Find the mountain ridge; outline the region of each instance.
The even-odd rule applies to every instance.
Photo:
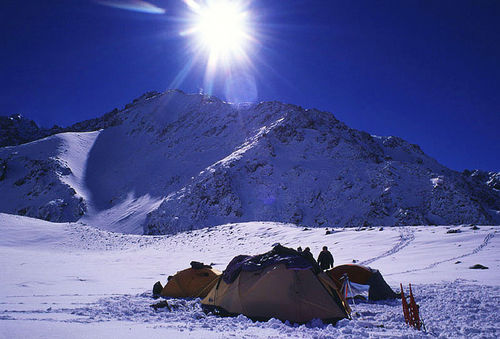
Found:
[[[16,203],[1,204],[2,212],[24,214],[54,221],[71,221],[78,220],[104,228],[134,233],[158,234],[169,233],[226,223],[259,220],[289,222],[313,227],[476,223],[481,224],[499,224],[499,173],[478,171],[460,173],[447,168],[425,154],[419,147],[398,137],[380,137],[350,128],[330,113],[279,102],[267,102],[239,105],[230,104],[213,97],[172,90],[164,93],[148,92],[123,109],[110,112],[106,117],[77,125],[74,132],[58,134],[24,145],[0,148],[0,164],[4,164],[0,182]],[[41,172],[21,175],[11,169],[17,166],[32,166],[32,153],[21,156],[13,153],[51,142],[59,145],[51,145]],[[61,163],[59,152],[65,153],[68,159],[84,167],[77,175],[69,165],[69,171],[59,169],[50,161]],[[40,190],[38,203],[27,206],[21,195]],[[53,189],[64,187],[64,197],[60,199]],[[73,161],[75,150],[79,150],[81,159]],[[69,217],[61,217],[69,207],[73,206]],[[54,212],[48,214],[39,212],[48,209]],[[97,132],[84,132],[95,127]]]

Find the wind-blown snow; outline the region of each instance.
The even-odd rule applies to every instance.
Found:
[[[498,306],[500,301],[500,260],[498,253],[500,238],[497,227],[483,226],[476,230],[467,225],[450,227],[432,226],[388,228],[338,229],[307,228],[286,224],[263,222],[224,225],[166,236],[128,235],[101,230],[78,223],[53,223],[25,217],[0,214],[0,268],[0,338],[82,337],[122,337],[126,338],[149,337],[288,337],[344,337],[348,338],[373,337],[468,337],[497,338],[500,334]],[[151,296],[152,284],[158,280],[165,284],[167,276],[187,267],[192,259],[212,264],[221,271],[236,254],[255,254],[267,251],[276,242],[292,247],[309,246],[316,256],[323,245],[327,245],[334,255],[336,265],[355,261],[379,269],[393,289],[399,290],[399,283],[412,284],[428,332],[417,332],[404,324],[400,301],[374,302],[357,302],[353,306],[353,320],[343,320],[334,326],[314,322],[300,326],[277,321],[253,322],[245,317],[220,318],[202,313],[199,300],[168,299],[173,311],[165,309],[155,311],[149,306],[156,302]],[[490,268],[483,270],[468,269],[476,263]],[[447,233],[451,228],[458,233]]]

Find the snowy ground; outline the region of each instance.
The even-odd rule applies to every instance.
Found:
[[[0,338],[58,338],[119,337],[123,338],[190,337],[204,338],[247,337],[389,337],[477,337],[496,338],[500,336],[500,284],[499,227],[482,226],[478,231],[466,226],[456,226],[460,233],[445,233],[451,228],[430,226],[355,230],[336,230],[327,236],[324,229],[311,229],[274,223],[252,223],[227,225],[169,236],[150,237],[107,232],[77,223],[56,224],[24,217],[0,214]],[[255,254],[268,251],[275,242],[292,247],[309,246],[316,256],[323,245],[329,246],[337,264],[357,262],[379,269],[393,289],[399,290],[399,283],[412,283],[428,333],[418,332],[405,326],[399,301],[357,303],[353,306],[353,320],[343,320],[335,326],[318,323],[296,326],[273,320],[266,322],[253,322],[245,317],[221,318],[205,315],[201,310],[199,300],[170,300],[173,312],[163,309],[155,311],[149,306],[155,302],[150,296],[152,286],[158,279],[164,284],[167,276],[188,267],[191,259],[213,264],[222,271],[231,258],[238,254]],[[487,266],[487,270],[468,269],[475,264]]]

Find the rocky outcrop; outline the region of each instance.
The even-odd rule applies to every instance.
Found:
[[[485,182],[472,181],[462,175],[443,166],[428,156],[417,146],[397,137],[379,137],[349,128],[330,113],[277,103],[263,103],[251,108],[262,120],[234,152],[203,171],[179,190],[170,194],[158,208],[150,213],[145,225],[145,234],[170,233],[224,223],[257,220],[288,222],[316,227],[351,227],[375,225],[399,226],[404,225],[476,223],[481,224],[499,224],[500,195]],[[220,189],[221,181],[224,189]]]
[[[6,165],[1,177],[0,186],[2,190],[2,197],[0,197],[2,212],[8,212],[55,222],[76,221],[84,215],[87,209],[86,203],[82,197],[78,195],[74,188],[60,180],[72,174],[71,169],[57,159],[50,157],[43,159],[37,159],[15,152],[8,154],[0,152],[1,157],[0,162]]]
[[[161,94],[152,90],[135,99],[130,103],[125,105],[125,109],[121,110],[116,108],[100,117],[79,122],[67,127],[61,127],[56,125],[51,128],[46,128],[40,127],[32,120],[28,119],[20,114],[16,114],[9,116],[0,116],[0,147],[9,146],[13,146],[41,139],[55,134],[67,132],[82,132],[95,131],[106,128],[119,125],[123,122],[122,116],[123,112],[133,107],[140,102],[154,97]]]

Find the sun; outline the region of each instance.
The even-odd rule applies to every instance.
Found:
[[[257,36],[258,27],[255,15],[256,7],[252,5],[252,0],[183,0],[187,10],[180,20],[182,24],[179,34],[185,39],[187,51],[191,56],[172,82],[171,87],[176,88],[187,76],[190,71],[201,65],[205,70],[203,78],[203,84],[199,91],[212,95],[214,86],[224,86],[228,88],[227,92],[234,92],[234,84],[239,85],[243,81],[237,79],[245,78],[243,82],[251,84],[249,88],[253,88],[255,67],[254,62],[261,43]],[[226,96],[233,97],[232,93]]]
[[[219,1],[211,4],[202,9],[198,14],[199,15],[198,22],[195,27],[195,31],[201,45],[212,53],[224,54],[231,53],[237,53],[244,49],[249,37],[246,19],[247,13],[243,11],[238,7],[236,2],[223,1]]]
[[[239,1],[221,0],[208,0],[204,1],[184,0],[191,12],[189,28],[180,34],[186,36],[191,36],[195,45],[194,49],[203,51],[211,58],[224,59],[233,62],[244,57],[252,40],[251,27],[249,17],[249,13],[244,6],[243,2]]]

